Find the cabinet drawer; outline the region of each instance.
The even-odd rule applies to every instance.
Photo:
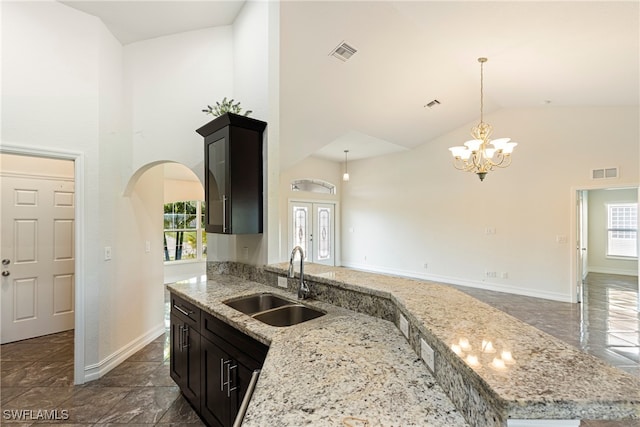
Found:
[[[269,347],[209,314],[202,312],[202,321],[201,334],[206,338],[213,342],[223,346],[225,350],[229,352],[232,357],[250,369],[255,369],[261,367],[268,351]],[[223,340],[222,344],[219,340]]]
[[[176,316],[198,332],[200,329],[201,310],[193,304],[171,293],[171,314]]]

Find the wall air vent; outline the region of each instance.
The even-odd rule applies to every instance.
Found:
[[[339,59],[344,62],[351,58],[357,51],[357,50],[343,41],[333,50],[331,51],[329,55],[333,56]]]
[[[602,168],[598,169],[593,169],[591,172],[591,178],[594,179],[607,179],[618,178],[619,174],[619,172],[618,168]]]

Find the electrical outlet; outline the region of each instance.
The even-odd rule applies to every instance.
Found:
[[[566,244],[567,242],[567,236],[565,235],[557,235],[556,238],[556,242],[559,244]]]
[[[150,241],[146,240],[148,241],[145,241],[145,253],[150,253],[151,251],[151,245]]]
[[[407,319],[401,314],[399,314],[399,319],[400,329],[401,331],[405,336],[407,339],[409,336],[409,327]]]
[[[282,288],[287,288],[287,278],[282,276],[278,276],[278,286]]]
[[[425,342],[423,338],[420,339],[421,351],[421,357],[433,374],[435,372],[435,365],[434,350]]]
[[[428,269],[428,264],[426,261],[423,265],[424,270],[425,269]]]
[[[485,227],[485,234],[488,235],[492,235],[496,234],[496,228],[494,227]]]
[[[485,271],[485,277],[488,278],[496,278],[497,276],[497,272],[493,271]]]
[[[500,278],[501,277],[503,279],[508,279],[508,272],[501,272]]]

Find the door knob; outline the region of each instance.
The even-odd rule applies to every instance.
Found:
[[[10,275],[10,272],[7,270],[3,270],[5,271],[1,271],[3,272],[1,273],[3,277],[6,277]]]
[[[8,259],[3,259],[2,261],[2,265],[4,265],[5,266],[10,264],[10,260]]]

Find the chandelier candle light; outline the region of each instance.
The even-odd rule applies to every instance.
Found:
[[[487,62],[487,58],[482,57],[477,59],[481,66],[480,93],[480,123],[471,129],[471,134],[474,139],[465,142],[463,146],[457,146],[449,148],[454,158],[454,167],[459,170],[476,173],[479,177],[482,182],[488,173],[495,167],[505,168],[511,164],[511,154],[517,143],[510,141],[510,138],[499,138],[491,141],[492,126],[483,121],[483,67],[485,62]]]

